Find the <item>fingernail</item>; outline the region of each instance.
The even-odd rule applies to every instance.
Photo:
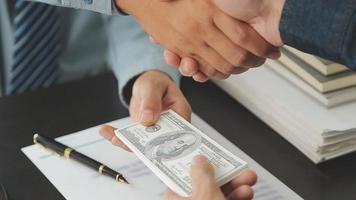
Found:
[[[192,165],[199,165],[204,164],[208,162],[208,160],[205,156],[201,155],[198,155],[194,157],[192,161]]]
[[[185,67],[187,62],[183,59],[182,60],[180,66],[181,67]]]
[[[154,120],[154,115],[152,111],[150,110],[144,110],[141,114],[141,122],[153,122]]]
[[[189,66],[188,62],[184,61],[182,61],[182,69],[185,73],[189,73]]]

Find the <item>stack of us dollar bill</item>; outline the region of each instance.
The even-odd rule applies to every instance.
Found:
[[[129,126],[116,131],[117,137],[121,139],[143,162],[150,169],[173,191],[183,196],[190,196],[192,189],[192,182],[190,174],[190,167],[193,157],[200,154],[208,158],[215,170],[215,177],[217,182],[220,186],[228,182],[240,174],[243,170],[247,168],[247,163],[210,138],[172,110],[170,110],[162,114],[157,124],[150,127],[146,127],[138,123]]]

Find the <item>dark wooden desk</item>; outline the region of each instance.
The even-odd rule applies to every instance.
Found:
[[[31,144],[33,132],[44,133],[53,137],[64,135],[120,118],[128,116],[128,111],[118,102],[116,81],[111,74],[104,74],[97,77],[70,83],[35,92],[0,99],[0,180],[6,187],[12,199],[18,200],[29,199],[64,199],[60,194],[31,162],[25,156],[20,150],[20,148]],[[306,199],[318,200],[333,199],[338,200],[345,199],[356,199],[356,154],[351,154],[316,166],[292,146],[256,117],[212,83],[202,84],[194,84],[191,80],[185,79],[181,87],[190,101],[195,112],[282,181]]]

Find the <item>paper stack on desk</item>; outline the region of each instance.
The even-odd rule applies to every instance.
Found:
[[[282,56],[277,62],[271,61],[270,67],[282,77],[292,83],[302,91],[326,107],[333,107],[356,100],[356,72],[355,72],[340,64],[325,60],[316,56],[305,53],[291,47],[285,46],[282,50]]]
[[[296,147],[315,163],[318,163],[327,160],[352,152],[356,150],[356,102],[345,104],[332,108],[328,108],[316,101],[312,97],[301,90],[290,81],[282,77],[271,68],[281,67],[276,62],[268,62],[266,65],[238,76],[233,76],[225,81],[217,81],[217,84],[241,103],[292,144]]]
[[[100,199],[107,200],[115,200],[119,199],[132,200],[154,200],[161,199],[166,187],[135,155],[112,145],[101,137],[98,133],[99,128],[95,127],[80,132],[58,138],[57,140],[69,146],[73,147],[78,151],[108,165],[110,167],[123,173],[131,185],[119,184],[109,177],[104,176],[95,171],[72,160],[59,157],[36,145],[32,145],[21,149],[26,155],[61,193],[66,199],[73,200],[96,200]],[[212,139],[222,145],[227,149],[244,160],[249,163],[249,167],[257,172],[259,179],[255,187],[255,200],[298,200],[303,199],[290,189],[243,152],[194,114],[192,120],[195,126],[205,133]],[[123,119],[108,123],[115,127],[124,127],[131,123],[129,118]]]

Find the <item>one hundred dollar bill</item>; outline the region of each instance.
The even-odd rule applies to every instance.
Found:
[[[116,136],[122,140],[143,162],[149,168],[172,190],[183,196],[190,196],[192,189],[192,182],[190,174],[190,167],[192,159],[197,155],[201,154],[208,158],[215,170],[215,177],[217,182],[220,186],[228,182],[238,175],[247,167],[247,163],[233,154],[199,130],[176,113],[171,110],[162,114],[157,124],[150,127],[146,127],[138,123],[133,124],[127,127],[116,131]]]

